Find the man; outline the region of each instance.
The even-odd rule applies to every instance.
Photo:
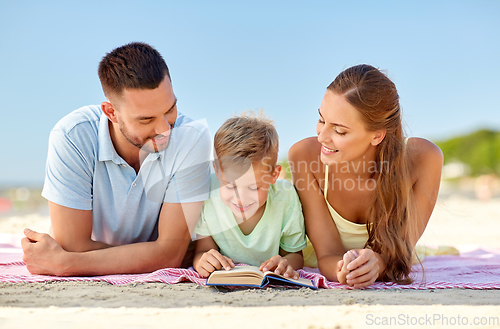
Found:
[[[107,100],[99,106],[87,106],[70,113],[55,126],[50,135],[45,184],[42,194],[48,200],[53,233],[53,237],[26,229],[22,243],[25,262],[30,273],[64,276],[151,272],[163,268],[180,266],[189,244],[191,235],[204,202],[208,198],[209,180],[209,156],[211,142],[207,127],[177,112],[176,102],[167,65],[155,49],[145,43],[130,43],[107,54],[99,64],[99,77]]]

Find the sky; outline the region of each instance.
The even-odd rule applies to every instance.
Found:
[[[500,108],[498,100],[500,93],[500,1],[177,1],[0,1],[0,181],[0,186],[39,186],[43,185],[48,137],[51,129],[63,116],[82,106],[100,103],[105,100],[97,74],[98,63],[105,54],[115,48],[133,41],[148,42],[161,53],[169,66],[179,110],[194,119],[207,119],[212,136],[224,120],[245,110],[264,110],[275,122],[280,138],[280,158],[285,158],[289,147],[301,139],[315,135],[317,112],[327,85],[344,69],[362,63],[370,64],[385,71],[398,87],[407,134],[438,141],[484,128],[500,130]]]

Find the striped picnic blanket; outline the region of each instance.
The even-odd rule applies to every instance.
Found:
[[[462,251],[460,256],[443,255],[439,256],[427,256],[423,262],[425,276],[419,265],[415,265],[413,269],[414,283],[409,285],[400,285],[377,282],[366,289],[416,289],[420,290],[431,289],[461,288],[474,289],[500,289],[500,249],[477,248],[473,250]],[[102,281],[118,285],[123,284],[149,282],[160,282],[171,284],[182,282],[191,282],[201,285],[205,285],[205,279],[192,269],[168,268],[155,271],[151,273],[139,274],[112,275],[85,277],[63,277],[31,275],[22,260],[22,251],[17,241],[6,239],[5,235],[0,235],[0,282],[9,282],[13,283],[26,282],[67,281]],[[299,271],[301,278],[310,279],[316,287],[334,289],[351,289],[350,287],[338,283],[329,281],[314,268],[305,268]]]

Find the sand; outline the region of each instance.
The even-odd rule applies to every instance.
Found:
[[[433,306],[415,306],[410,309],[404,306],[393,306],[389,308],[379,305],[369,307],[364,305],[351,305],[347,306],[292,306],[232,308],[215,306],[169,309],[147,308],[119,308],[115,309],[103,308],[68,308],[24,309],[20,308],[10,309],[4,308],[0,309],[0,325],[3,329],[32,327],[41,328],[163,328],[218,328],[222,329],[245,328],[305,328],[309,329],[324,328],[362,328],[394,326],[408,328],[430,327],[434,328],[462,326],[473,328],[499,328],[498,308],[493,306],[440,306],[438,310]]]
[[[335,290],[285,289],[279,288],[230,290],[212,287],[203,287],[190,283],[171,285],[156,283],[132,284],[117,287],[103,282],[94,283],[62,282],[58,283],[42,283],[0,284],[0,328],[18,328],[22,326],[35,326],[39,328],[58,328],[109,327],[130,328],[189,327],[200,326],[207,328],[243,327],[344,328],[372,327],[393,320],[392,324],[402,327],[431,327],[452,326],[451,320],[472,327],[491,328],[500,327],[500,290],[441,289],[412,291],[408,290]],[[420,243],[430,246],[443,245],[458,246],[463,250],[480,246],[500,248],[500,198],[483,201],[452,195],[440,198]],[[26,225],[36,230],[48,232],[49,217],[36,214],[14,217],[0,218],[0,233],[20,233]]]

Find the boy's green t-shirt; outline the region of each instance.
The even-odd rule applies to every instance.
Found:
[[[219,183],[214,173],[211,178],[210,198],[204,202],[202,213],[195,229],[196,234],[204,236],[212,236],[219,248],[220,253],[230,258],[236,262],[257,266],[272,257],[279,254],[279,247],[288,252],[298,252],[306,247],[306,242],[304,222],[300,201],[293,185],[285,180],[279,180],[270,186],[263,216],[249,235],[243,235],[231,210],[222,202],[219,192]]]

